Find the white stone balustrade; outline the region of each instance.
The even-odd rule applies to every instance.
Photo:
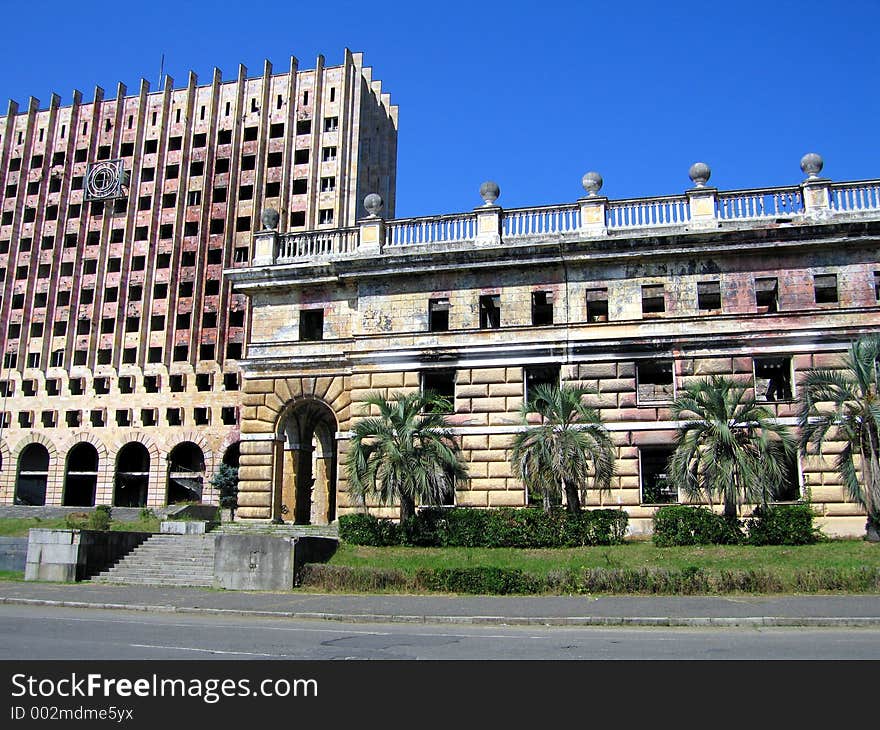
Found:
[[[718,203],[719,219],[724,220],[754,220],[780,218],[789,218],[804,211],[802,194],[799,187],[786,187],[784,188],[765,188],[724,192],[718,194]]]
[[[771,219],[808,220],[817,216],[841,220],[880,210],[880,180],[836,183],[814,176],[800,185],[719,192],[712,188],[697,186],[683,195],[607,201],[603,198],[585,198],[577,203],[505,210],[496,206],[482,206],[469,213],[382,221],[378,219],[370,235],[384,240],[361,240],[369,218],[362,222],[360,227],[281,234],[274,231],[263,231],[254,236],[254,265],[294,263],[401,249],[413,246],[486,245],[488,239],[481,229],[480,216],[494,215],[494,220],[500,220],[500,231],[491,238],[490,245],[514,241],[540,242],[567,235],[581,236],[633,234],[642,229],[678,226],[689,230]],[[588,214],[598,216],[597,220],[583,220],[584,210],[589,208]]]

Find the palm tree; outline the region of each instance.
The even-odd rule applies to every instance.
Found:
[[[808,371],[803,378],[799,422],[802,444],[806,448],[812,445],[814,453],[821,454],[824,442],[830,438],[843,440],[846,445],[836,458],[835,465],[851,498],[860,504],[867,513],[866,538],[874,543],[880,541],[880,375],[878,363],[880,356],[880,335],[865,336],[852,343],[843,364],[843,368],[838,370],[816,369]]]
[[[615,448],[598,412],[581,401],[592,390],[579,384],[557,386],[539,385],[534,389],[534,394],[523,406],[521,412],[526,428],[514,436],[511,454],[511,462],[516,474],[530,491],[542,493],[544,510],[549,512],[553,499],[564,492],[568,510],[573,513],[579,513],[588,488],[592,486],[601,491],[609,489],[614,472]],[[528,426],[530,414],[538,414],[541,423]]]
[[[669,475],[673,484],[680,485],[691,499],[706,496],[711,504],[714,496],[723,499],[725,518],[736,520],[739,503],[747,502],[764,504],[781,492],[787,481],[786,465],[796,456],[796,443],[788,428],[776,422],[772,410],[756,402],[753,396],[746,397],[747,385],[731,378],[715,376],[687,386],[673,402],[671,409],[674,419],[686,421],[678,428],[674,451],[669,462]]]
[[[346,465],[351,493],[362,500],[368,496],[376,496],[381,504],[399,501],[401,521],[414,516],[417,503],[439,504],[454,492],[456,482],[467,480],[467,471],[460,458],[460,451],[447,420],[448,400],[432,393],[392,393],[389,400],[381,392],[372,392],[364,400],[365,405],[377,407],[379,416],[362,419],[355,426]]]

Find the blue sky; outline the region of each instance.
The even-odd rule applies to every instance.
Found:
[[[206,84],[215,65],[230,79],[241,62],[256,76],[267,58],[281,71],[293,54],[309,69],[320,52],[329,64],[340,64],[344,46],[361,52],[399,108],[398,217],[466,211],[480,203],[479,183],[494,178],[503,190],[498,204],[509,207],[570,202],[584,194],[579,181],[586,170],[598,170],[605,179],[604,193],[612,198],[675,194],[688,188],[687,168],[697,159],[711,164],[713,184],[724,190],[795,184],[802,179],[798,161],[805,152],[816,151],[825,157],[825,175],[836,180],[880,178],[880,0],[829,2],[591,2],[357,2],[170,2],[132,3],[83,0],[79,3],[33,1],[4,12],[8,31],[0,48],[0,94],[24,104],[31,94],[46,104],[53,90],[68,104],[74,87],[90,98],[96,84],[112,95],[121,80],[133,91],[143,75],[155,86],[163,52],[166,70],[180,86],[192,68]]]

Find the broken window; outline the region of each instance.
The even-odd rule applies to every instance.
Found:
[[[297,121],[296,128],[296,134],[301,135],[310,134],[311,130],[311,119],[306,119]]]
[[[702,311],[721,311],[721,303],[720,282],[716,281],[710,281],[708,282],[698,282],[698,308]]]
[[[774,313],[778,311],[778,279],[774,277],[772,278],[759,278],[755,279],[755,302],[758,313]]]
[[[429,299],[428,328],[432,332],[448,331],[449,327],[449,317],[450,303],[448,298]]]
[[[639,451],[639,457],[641,500],[642,504],[664,504],[678,502],[678,493],[676,488],[668,479],[668,462],[673,452],[672,448],[664,447],[641,447]]]
[[[814,282],[815,302],[818,304],[830,304],[838,302],[837,275],[835,274],[814,275]]]
[[[792,362],[790,357],[770,357],[768,358],[754,358],[755,396],[756,400],[769,402],[774,401],[791,400],[793,396],[792,383]]]
[[[636,363],[638,405],[649,405],[671,402],[674,398],[673,360],[647,360]]]
[[[644,285],[642,288],[642,311],[643,315],[659,314],[665,312],[665,304],[664,289],[663,285]]]
[[[448,413],[454,412],[455,383],[455,371],[432,371],[422,373],[421,378],[421,388],[423,393],[431,392],[435,395],[445,399],[446,402],[435,409],[437,412]]]
[[[528,367],[524,369],[524,395],[526,402],[534,396],[534,390],[537,386],[544,385],[554,388],[559,386],[560,372],[560,365],[547,365],[541,366]]]
[[[553,310],[554,294],[550,291],[538,291],[532,293],[532,302],[531,306],[532,314],[532,325],[536,326],[553,325]]]
[[[305,194],[307,191],[307,179],[303,178],[298,179],[293,179],[291,186],[291,192],[294,194]],[[322,178],[323,180],[328,178]]]
[[[500,294],[494,294],[490,295],[482,295],[479,299],[479,323],[481,329],[492,329],[500,327]]]
[[[299,325],[300,335],[299,339],[302,341],[317,341],[323,339],[323,309],[305,309],[300,311],[300,318]]]
[[[294,153],[294,164],[307,164],[309,161],[309,149],[297,149]]]
[[[586,289],[586,306],[587,322],[604,322],[608,320],[608,288]]]

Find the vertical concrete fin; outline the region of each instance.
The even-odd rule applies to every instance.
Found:
[[[19,105],[15,100],[9,99],[8,105],[7,116],[14,116],[18,114]]]
[[[139,90],[138,94],[142,97],[149,93],[150,89],[150,84],[148,80],[142,77],[139,83]]]
[[[56,109],[60,107],[61,101],[61,96],[57,93],[53,92],[50,97],[50,101],[49,105],[50,109]]]
[[[117,85],[117,91],[116,98],[119,103],[123,102],[125,97],[127,93],[127,85],[120,81]]]

